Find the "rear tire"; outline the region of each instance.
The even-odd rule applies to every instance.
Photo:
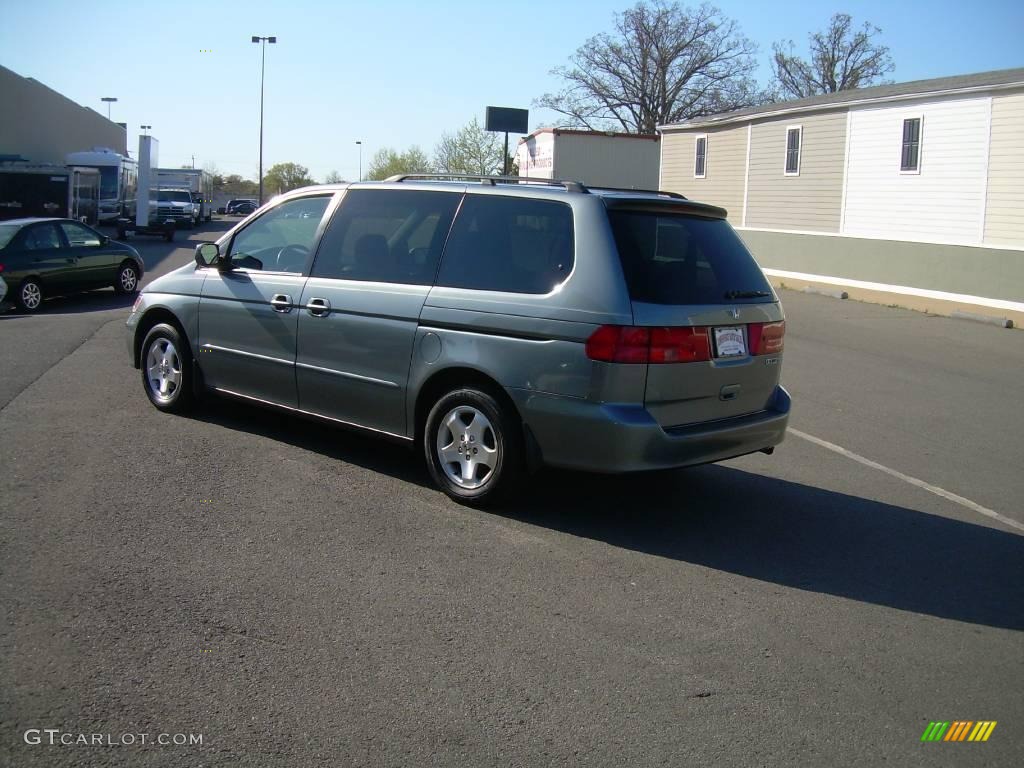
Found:
[[[24,312],[29,313],[33,313],[39,310],[42,304],[44,296],[41,284],[36,278],[27,278],[21,284],[18,289],[15,299],[18,307]]]
[[[512,489],[521,470],[523,455],[521,432],[516,418],[489,393],[467,387],[454,390],[440,398],[429,412],[423,432],[423,448],[430,474],[437,487],[456,501],[472,505],[492,504]]]
[[[116,293],[120,295],[125,295],[137,293],[139,289],[139,276],[138,267],[134,264],[130,262],[125,262],[120,266],[117,277],[113,287]]]
[[[194,405],[193,382],[193,361],[188,343],[173,325],[161,323],[153,327],[147,334],[143,343],[140,358],[143,387],[151,403],[159,410],[172,413],[184,413]]]

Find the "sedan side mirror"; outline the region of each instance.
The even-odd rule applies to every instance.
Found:
[[[207,267],[214,266],[220,257],[220,251],[217,243],[205,242],[197,246],[195,252],[195,260],[197,265],[201,267]]]

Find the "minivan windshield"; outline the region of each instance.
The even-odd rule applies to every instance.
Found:
[[[161,190],[158,194],[158,202],[182,202],[187,203],[192,202],[192,200],[190,192],[182,190]]]
[[[647,210],[609,210],[609,216],[632,301],[673,305],[772,302],[775,298],[767,279],[735,231],[725,220],[673,212],[655,212]]]

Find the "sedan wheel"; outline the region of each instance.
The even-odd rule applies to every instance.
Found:
[[[131,294],[137,292],[139,287],[139,280],[138,269],[134,264],[127,264],[122,265],[118,273],[117,280],[114,286],[115,290],[118,294]]]
[[[42,303],[43,299],[42,287],[37,280],[30,278],[22,283],[17,296],[17,302],[19,307],[26,312],[34,312],[38,310]]]

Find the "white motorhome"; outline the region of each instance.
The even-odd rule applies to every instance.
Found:
[[[120,217],[125,216],[131,218],[135,218],[138,168],[136,161],[107,148],[94,148],[93,150],[70,153],[65,158],[66,165],[98,169],[100,177],[99,210],[98,219],[100,223],[114,223]]]

